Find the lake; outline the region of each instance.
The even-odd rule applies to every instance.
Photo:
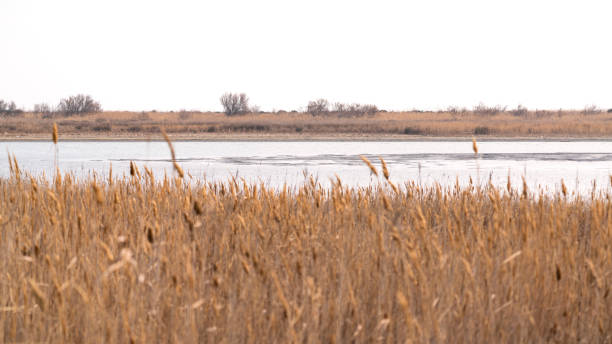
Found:
[[[304,174],[316,176],[323,185],[329,185],[329,180],[337,174],[346,185],[368,185],[378,180],[358,156],[364,155],[380,168],[379,155],[387,162],[393,181],[400,184],[410,181],[430,185],[436,182],[445,186],[454,185],[457,179],[463,185],[469,184],[470,176],[474,182],[487,183],[490,179],[493,184],[505,187],[509,175],[515,188],[521,186],[523,175],[532,190],[541,189],[547,192],[558,191],[562,177],[569,190],[578,190],[582,193],[591,192],[594,180],[599,190],[610,190],[610,175],[612,171],[612,141],[487,141],[478,143],[479,155],[474,155],[471,141],[424,141],[396,142],[317,141],[263,142],[240,141],[220,142],[174,142],[179,165],[194,178],[210,181],[226,180],[232,176],[243,177],[250,182],[263,182],[271,187],[287,183],[293,185],[304,182]],[[111,163],[115,176],[129,175],[129,164],[131,160],[139,166],[148,166],[161,178],[164,173],[173,174],[169,150],[165,142],[117,142],[59,142],[57,158],[60,170],[73,172],[80,177],[93,171],[107,176]],[[52,176],[55,164],[55,146],[50,142],[0,142],[0,150],[15,155],[22,169],[36,175],[43,173]],[[0,177],[10,175],[7,157],[0,161]]]

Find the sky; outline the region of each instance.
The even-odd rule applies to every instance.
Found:
[[[157,111],[180,110],[221,111],[219,97],[226,92],[244,92],[264,111],[304,109],[309,100],[324,98],[334,102],[375,104],[386,110],[437,110],[455,106],[471,108],[481,102],[488,105],[526,106],[531,109],[581,109],[588,105],[612,109],[612,5],[611,1],[485,0],[374,1],[344,0],[332,1],[250,0],[196,1],[114,0],[0,0],[0,99],[11,101],[26,109],[37,103],[57,104],[61,98],[80,93],[88,94],[100,102],[105,110]]]

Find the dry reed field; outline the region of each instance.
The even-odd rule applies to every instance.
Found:
[[[191,180],[178,176],[157,178],[146,168],[133,165],[125,178],[94,175],[80,179],[70,174],[34,178],[19,169],[18,162],[10,158],[11,176],[0,181],[0,342],[201,343],[364,343],[368,342],[461,343],[612,342],[612,202],[609,194],[594,194],[590,197],[534,193],[519,185],[501,189],[490,186],[450,187],[422,186],[409,181],[397,186],[385,179],[390,174],[384,162],[363,161],[380,175],[381,182],[368,187],[349,188],[338,178],[330,188],[322,188],[315,178],[300,186],[275,189],[234,179],[221,183]]]
[[[345,117],[336,115],[314,116],[303,113],[269,113],[226,116],[221,113],[184,112],[107,112],[81,116],[44,118],[41,114],[27,113],[19,117],[0,117],[0,138],[47,136],[53,123],[57,122],[65,138],[94,138],[107,139],[117,138],[158,139],[161,126],[174,135],[181,135],[185,138],[210,138],[239,137],[243,135],[282,135],[300,138],[315,135],[333,136],[338,134],[392,136],[400,138],[431,136],[462,137],[475,135],[484,136],[528,137],[610,137],[612,133],[612,112],[586,113],[578,111],[533,111],[517,116],[507,112],[489,115],[484,115],[471,112],[460,113],[440,112],[381,112],[371,116]]]

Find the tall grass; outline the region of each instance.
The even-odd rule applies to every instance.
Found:
[[[276,189],[235,179],[223,183],[189,182],[177,177],[155,178],[147,167],[142,175],[134,164],[132,174],[122,178],[95,176],[78,180],[71,174],[57,174],[52,180],[30,177],[12,160],[10,178],[0,178],[0,342],[186,342],[302,342],[306,343],[331,342],[607,342],[612,342],[612,229],[612,204],[609,193],[589,198],[537,194],[488,186],[423,187],[411,182],[396,186],[386,181],[363,188],[349,188],[338,178],[330,188],[322,188],[313,178],[299,187]],[[385,179],[390,172],[383,164]]]

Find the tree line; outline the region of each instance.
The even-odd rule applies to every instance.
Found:
[[[102,112],[102,106],[89,95],[79,94],[61,99],[57,105],[53,106],[46,103],[41,103],[34,105],[32,112],[41,114],[48,117],[55,116],[71,116]],[[360,104],[356,103],[348,104],[339,102],[331,103],[325,98],[308,101],[304,112],[316,116],[334,115],[355,117],[375,114],[379,112],[387,112],[372,104]],[[228,116],[234,116],[260,112],[259,106],[250,105],[250,98],[244,93],[225,93],[220,98],[220,102],[223,108],[223,112]],[[452,106],[443,111],[456,114],[471,113],[478,115],[494,115],[500,113],[509,113],[515,116],[524,116],[530,113],[526,107],[520,105],[515,109],[508,110],[506,106],[490,106],[480,103],[470,110]],[[11,101],[5,101],[0,99],[0,116],[7,117],[18,116],[26,112]],[[593,105],[588,105],[580,112],[586,115],[600,113],[604,111]],[[607,113],[612,113],[612,109],[608,109]]]
[[[47,116],[60,115],[66,116],[81,115],[102,112],[102,108],[99,102],[95,101],[92,97],[88,95],[79,94],[61,99],[59,103],[55,106],[44,103],[35,104],[33,108],[32,112],[42,114]],[[9,102],[0,100],[0,115],[7,116],[17,116],[24,113],[24,109],[18,109],[14,102]]]
[[[306,109],[306,113],[316,116],[332,114],[350,116],[355,116],[372,115],[380,111],[375,105],[367,104],[348,104],[337,102],[332,104],[327,100],[323,98],[308,102]],[[219,99],[227,116],[231,116],[259,112],[259,107],[249,105],[249,97],[244,93],[226,93]]]

